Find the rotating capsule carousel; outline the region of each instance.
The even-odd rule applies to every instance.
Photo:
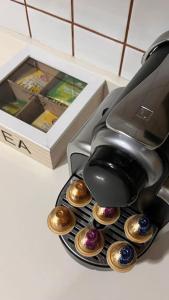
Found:
[[[67,251],[73,258],[87,267],[102,270],[113,270],[119,272],[128,272],[134,267],[138,259],[149,247],[157,232],[156,226],[152,224],[147,215],[137,213],[132,207],[128,208],[124,208],[100,207],[91,196],[89,191],[82,179],[74,176],[66,184],[60,194],[57,201],[56,206],[48,216],[48,226],[50,230],[59,236]]]

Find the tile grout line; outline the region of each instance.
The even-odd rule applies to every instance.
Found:
[[[27,5],[26,0],[24,0],[25,9],[26,13],[27,23],[28,23],[28,27],[30,38],[32,38],[32,34],[31,29],[30,22],[29,18]]]
[[[127,44],[127,40],[129,31],[130,24],[132,13],[133,8],[134,0],[131,0],[130,3],[128,14],[128,16],[127,21],[125,34],[123,47],[122,50],[121,59],[119,68],[119,72],[118,75],[121,76],[123,64],[125,52]]]
[[[72,22],[69,20],[59,16],[51,13],[42,9],[38,8],[28,4],[26,4],[27,8],[30,8],[34,10],[38,11],[42,13],[58,19],[67,23],[71,24]],[[16,0],[9,0],[11,1],[21,5],[26,5]],[[25,3],[25,0],[24,1]]]
[[[71,0],[71,31],[72,45],[72,55],[74,58],[75,54],[75,46],[74,31],[74,0]]]
[[[27,3],[27,7],[38,11],[51,16],[66,22],[71,23],[69,24],[73,23],[74,26],[81,28],[87,31],[91,32],[95,34],[103,37],[107,39],[111,40],[115,42],[123,45],[124,43],[124,42],[112,37],[106,35],[102,33],[90,28],[80,24],[73,21],[73,22],[67,19],[65,19],[54,14],[52,14],[48,12],[32,6],[28,4]],[[134,46],[127,44],[127,46],[144,53],[144,50],[138,48]],[[16,0],[11,0],[9,1],[15,2],[19,4],[24,5],[23,3],[19,2]],[[73,17],[74,19],[74,16]]]
[[[11,1],[24,6],[25,4],[22,2],[15,0],[9,0]]]
[[[37,8],[31,5],[27,4],[27,7],[40,12],[42,13],[50,16],[65,22],[70,24],[73,23],[69,20],[59,16],[51,13],[47,11],[42,10],[44,9]],[[15,0],[10,0],[13,1]]]
[[[27,3],[27,7],[35,10],[48,15],[52,17],[54,17],[60,20],[68,23],[71,24],[73,23],[73,26],[76,26],[85,30],[93,33],[108,39],[118,43],[123,44],[123,42],[119,40],[114,38],[101,33],[85,26],[78,23],[74,22],[74,8],[72,4],[73,4],[73,0],[71,0],[71,21],[67,19],[63,18],[59,16],[43,10],[41,9],[28,4]],[[11,1],[19,4],[24,5],[24,4],[16,0],[9,0]]]
[[[127,43],[126,42],[126,47],[130,48],[134,50],[135,50],[144,54],[145,52],[145,50],[141,49]]]
[[[115,42],[123,45],[123,42],[119,40],[112,37],[106,35],[94,30],[95,29],[92,29],[78,23],[74,22],[74,25],[77,27],[81,28],[85,30],[93,33],[100,36],[113,41]]]

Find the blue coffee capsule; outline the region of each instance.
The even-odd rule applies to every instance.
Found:
[[[112,269],[119,272],[127,272],[131,270],[134,266],[136,263],[137,256],[136,253],[135,249],[132,245],[125,241],[119,241],[114,243],[108,248],[107,255],[107,262],[111,269]]]
[[[142,214],[137,214],[139,215],[134,215],[128,218],[125,223],[124,228],[125,233],[127,238],[131,241],[139,244],[148,242],[152,237],[153,235],[153,226],[151,222],[148,217]]]

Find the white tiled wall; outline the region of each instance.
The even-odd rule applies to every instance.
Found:
[[[117,74],[118,72],[121,55],[122,48],[122,44],[116,43],[103,37],[82,29],[75,26],[75,43],[76,47],[75,49],[76,57],[87,61],[109,71],[114,72]]]
[[[39,41],[44,43],[51,47],[65,52],[66,53],[71,54],[71,26],[70,24],[57,19],[46,14],[40,12],[31,8],[28,8],[29,20],[30,20],[32,36],[35,39],[39,40]]]
[[[102,1],[94,0],[74,0],[74,18],[76,22],[106,35],[117,39],[123,42],[127,20],[128,11],[129,7],[130,0],[121,1],[113,0],[106,0]]]
[[[129,43],[139,48],[146,49],[157,37],[157,36],[166,31],[169,30],[169,0],[163,0],[161,1],[157,0],[134,0],[133,10],[131,20],[129,34],[128,39],[128,43]]]
[[[37,8],[39,8],[52,14],[58,15],[59,16],[70,20],[71,18],[71,11],[70,0],[34,0],[27,0],[27,4]]]
[[[25,35],[29,35],[29,33],[27,23],[26,14],[24,6],[15,3],[7,0],[0,0],[0,26],[3,26],[18,32]]]
[[[141,65],[141,58],[144,52],[151,43],[163,32],[169,30],[169,19],[168,15],[169,7],[169,1],[165,0],[161,1],[157,0],[125,0],[121,1],[117,0],[47,0],[0,0],[0,25],[11,29],[25,35],[29,35],[28,24],[30,24],[30,33],[34,39],[36,39],[49,46],[89,62],[103,69],[129,79],[134,75]],[[28,17],[26,14],[27,7]]]
[[[128,47],[125,48],[125,53],[124,57],[122,73],[124,78],[131,78],[137,71],[140,68],[141,64],[141,60],[143,55],[144,54],[140,52],[135,50]]]

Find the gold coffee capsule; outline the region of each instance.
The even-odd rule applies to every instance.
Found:
[[[153,227],[148,217],[142,214],[137,214],[139,215],[134,215],[128,218],[125,223],[124,228],[125,233],[127,238],[131,241],[139,244],[147,242],[152,238],[153,234]]]
[[[75,238],[75,247],[77,251],[78,252],[83,256],[90,257],[98,255],[102,250],[104,246],[104,239],[103,235],[99,230],[92,228],[90,228],[86,227],[78,232]]]
[[[124,241],[117,241],[119,242],[115,242],[108,248],[107,255],[107,262],[111,269],[118,272],[127,272],[131,270],[134,266],[136,263],[136,259],[137,257],[136,252],[133,246],[128,243]]]
[[[91,197],[90,193],[85,184],[83,180],[75,180],[77,181],[73,181],[68,188],[66,193],[66,197],[69,203],[73,206],[78,207],[82,207],[86,205],[91,201]]]
[[[74,213],[68,207],[62,206],[56,206],[51,212],[48,217],[47,223],[50,230],[59,235],[64,235],[70,232],[73,228],[75,226],[76,220]]]
[[[106,225],[110,225],[116,222],[120,216],[120,209],[118,208],[107,208],[101,207],[96,203],[93,208],[93,216],[95,220],[101,224]]]

